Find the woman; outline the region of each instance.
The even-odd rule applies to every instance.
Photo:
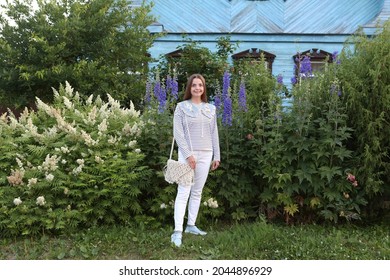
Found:
[[[194,183],[191,185],[178,185],[178,189],[174,209],[174,219],[175,225],[174,232],[171,237],[171,242],[180,247],[182,243],[182,238],[183,224],[186,207],[188,201],[188,218],[185,232],[197,235],[206,235],[207,233],[197,228],[195,224],[200,205],[202,191],[204,186],[211,166],[211,170],[217,169],[220,164],[220,153],[216,111],[215,106],[207,103],[206,86],[205,80],[203,76],[199,74],[194,74],[189,77],[185,91],[184,97],[184,101],[177,104],[174,115],[174,135],[178,148],[178,153],[179,161],[188,163],[194,171]]]

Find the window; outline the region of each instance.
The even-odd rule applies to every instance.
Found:
[[[257,61],[261,61],[261,56],[263,55],[265,60],[266,68],[270,70],[271,74],[272,72],[272,65],[276,56],[275,55],[257,48],[251,48],[249,49],[233,55],[232,54],[232,58],[235,62],[236,61],[243,59],[249,59]]]
[[[166,54],[165,56],[168,58],[176,59],[181,57],[183,52],[183,50],[179,49],[177,50]]]
[[[298,76],[298,73],[302,73],[302,71],[307,71],[302,69],[303,63],[304,65],[306,59],[309,58],[310,64],[310,73],[315,72],[321,71],[325,68],[326,62],[330,62],[329,63],[333,62],[333,58],[332,54],[322,50],[314,48],[295,55],[293,57],[295,65],[295,75]]]

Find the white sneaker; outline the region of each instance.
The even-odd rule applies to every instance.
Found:
[[[186,230],[185,228],[185,233],[190,233],[196,235],[201,235],[203,236],[207,234],[207,232],[201,230],[194,225],[193,226],[191,225],[187,225]]]
[[[180,247],[182,243],[182,233],[178,231],[175,231],[171,236],[171,242],[175,244],[176,247]]]

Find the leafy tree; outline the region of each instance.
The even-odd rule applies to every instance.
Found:
[[[32,0],[17,0],[2,6],[4,11],[0,18],[0,100],[2,104],[17,106],[22,106],[32,102],[36,95],[43,100],[51,100],[52,88],[66,81],[70,83],[78,90],[86,95],[94,94],[105,96],[108,92],[115,98],[123,102],[130,99],[136,101],[140,99],[139,93],[144,91],[148,63],[151,58],[146,54],[156,35],[150,34],[147,28],[154,20],[149,14],[152,5],[143,4],[139,7],[131,7],[131,0],[37,0],[37,9],[33,9]]]
[[[172,71],[176,72],[178,80],[179,89],[184,89],[187,82],[187,78],[194,73],[200,73],[206,78],[208,89],[208,95],[212,94],[214,91],[213,87],[215,87],[214,83],[222,78],[224,71],[229,67],[228,60],[228,56],[234,52],[238,45],[231,42],[229,36],[225,37],[219,37],[216,46],[217,50],[214,54],[209,48],[202,46],[199,42],[194,41],[190,38],[185,38],[185,43],[177,47],[177,50],[180,50],[180,57],[162,57],[158,66],[163,77],[170,75]]]

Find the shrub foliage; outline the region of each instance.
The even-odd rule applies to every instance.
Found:
[[[94,98],[92,94],[88,99],[84,99],[67,84],[54,93],[54,103],[49,105],[37,98],[37,112],[25,110],[19,119],[5,114],[1,117],[0,126],[2,141],[0,148],[0,231],[7,235],[22,234],[30,234],[46,231],[60,231],[102,224],[124,224],[131,218],[144,212],[139,197],[147,186],[142,178],[148,177],[148,171],[139,164],[143,158],[137,142],[142,130],[142,123],[139,118],[140,112],[135,110],[132,102],[129,109],[120,108],[119,103],[108,94],[108,102],[102,101],[100,97]]]
[[[280,219],[289,224],[304,223],[368,221],[385,210],[389,194],[389,114],[390,110],[389,95],[389,23],[375,36],[369,39],[360,33],[350,39],[355,47],[333,55],[332,63],[326,63],[322,72],[312,72],[310,66],[310,54],[302,54],[295,84],[288,95],[281,76],[273,77],[266,68],[263,60],[259,64],[244,60],[230,69],[226,61],[227,55],[234,47],[222,38],[218,53],[206,53],[212,65],[206,68],[209,100],[217,107],[222,166],[210,174],[203,193],[199,223],[256,219]],[[131,102],[126,110],[109,94],[104,102],[98,93],[97,97],[83,98],[67,84],[55,92],[52,106],[37,98],[37,111],[26,111],[18,118],[11,114],[0,116],[0,131],[3,140],[0,146],[0,232],[6,235],[33,234],[44,231],[61,231],[100,224],[125,224],[131,219],[143,226],[158,227],[173,223],[173,205],[177,187],[164,181],[162,170],[169,156],[172,140],[172,123],[175,106],[182,98],[186,74],[181,66],[190,64],[191,57],[200,57],[207,51],[192,43],[184,48],[183,56],[177,61],[165,61],[146,83],[146,93],[142,105],[142,115]],[[191,71],[197,72],[197,65]]]
[[[23,107],[28,104],[34,103],[36,95],[43,101],[51,101],[51,88],[67,81],[85,95],[98,94],[104,97],[108,92],[116,99],[127,103],[132,99],[137,107],[143,91],[148,71],[146,66],[151,59],[147,54],[156,35],[152,35],[147,28],[154,20],[150,13],[151,5],[143,5],[139,7],[131,6],[131,0],[97,0],[93,1],[79,0],[37,1],[36,10],[31,0],[23,1],[17,0],[3,6],[3,11],[0,17],[0,87],[0,100],[2,105],[6,104],[13,107]]]

